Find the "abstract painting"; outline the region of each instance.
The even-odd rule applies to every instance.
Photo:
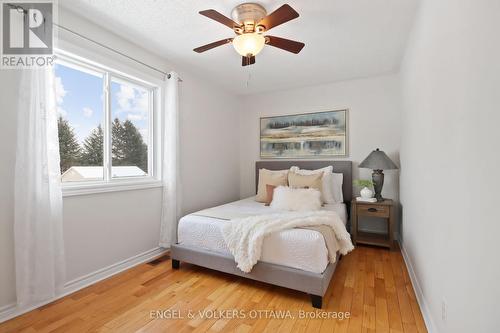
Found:
[[[315,158],[339,156],[347,156],[347,149],[348,143],[347,138],[348,114],[348,109],[343,110],[329,111],[295,115],[268,117],[260,118],[260,150],[261,158]]]

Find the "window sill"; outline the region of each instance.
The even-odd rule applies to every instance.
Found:
[[[62,191],[63,197],[67,197],[83,195],[87,195],[113,192],[137,190],[162,187],[162,182],[158,180],[146,180],[142,181],[128,181],[112,183],[104,183],[82,184],[62,184]]]

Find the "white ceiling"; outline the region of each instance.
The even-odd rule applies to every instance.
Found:
[[[271,30],[269,34],[304,42],[307,46],[297,55],[268,46],[257,56],[255,65],[242,67],[240,57],[229,44],[200,54],[193,52],[192,48],[235,35],[229,28],[198,14],[199,10],[214,9],[229,17],[233,7],[244,1],[239,0],[65,0],[59,2],[66,8],[165,58],[170,62],[189,69],[202,77],[208,78],[231,91],[242,94],[284,89],[383,74],[398,70],[416,10],[418,0],[321,0],[259,1],[269,13],[285,3],[290,4],[301,16]]]

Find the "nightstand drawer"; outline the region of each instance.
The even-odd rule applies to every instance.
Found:
[[[390,207],[388,206],[365,206],[361,205],[357,207],[357,214],[360,215],[364,216],[385,217],[389,217],[390,213]]]

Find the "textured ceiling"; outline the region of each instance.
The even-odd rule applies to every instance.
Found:
[[[284,89],[383,74],[398,70],[417,6],[417,0],[321,0],[303,1],[293,0],[286,2],[299,12],[300,17],[271,30],[272,35],[301,41],[307,44],[300,54],[296,55],[268,46],[257,56],[255,66],[241,67],[241,58],[229,44],[198,55],[191,50],[195,47],[228,37],[233,37],[233,32],[228,28],[197,13],[202,9],[215,9],[229,17],[233,7],[243,1],[225,0],[72,0],[59,1],[64,7],[167,59],[170,63],[177,64],[238,94],[243,94]],[[286,1],[259,1],[270,13]]]

